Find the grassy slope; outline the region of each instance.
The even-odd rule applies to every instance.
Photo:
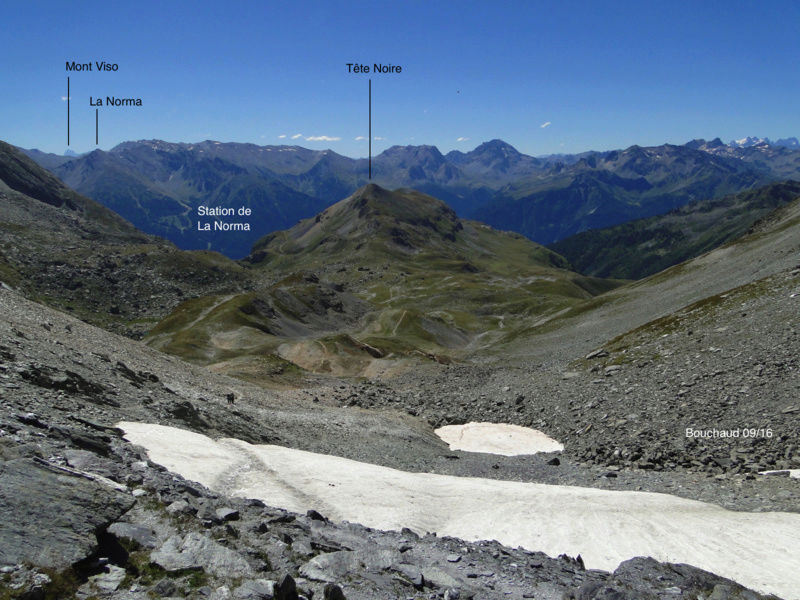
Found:
[[[606,294],[576,305],[550,319],[517,331],[496,348],[498,356],[508,357],[509,353],[518,355],[524,361],[571,359],[581,356],[617,337],[651,322],[657,327],[669,320],[658,321],[689,305],[714,301],[713,297],[788,269],[798,268],[798,241],[800,237],[800,199],[777,209],[754,225],[749,233],[709,252],[643,279],[618,288]]]
[[[789,203],[800,196],[800,182],[785,182],[719,198],[695,202],[663,215],[635,221],[610,228],[584,232],[551,245],[550,248],[566,257],[579,272],[599,277],[614,277],[630,279],[642,278],[699,255],[742,235],[758,220],[776,208]]]

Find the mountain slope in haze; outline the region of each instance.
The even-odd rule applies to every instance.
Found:
[[[207,252],[192,253],[181,251],[162,239],[145,234],[110,210],[70,189],[12,146],[0,141],[0,280],[20,289],[30,297],[70,312],[84,320],[129,335],[139,336],[178,303],[188,297],[222,289],[239,289],[246,278],[245,269],[219,254]]]
[[[716,197],[769,182],[773,177],[770,172],[734,158],[713,156],[706,152],[682,146],[665,146],[646,148],[634,146],[626,150],[593,154],[568,167],[524,179],[503,189],[507,198],[484,207],[475,212],[475,217],[495,227],[515,230],[538,242],[548,244],[586,230],[606,227],[634,219],[663,213],[694,200]]]
[[[791,142],[793,138],[773,143],[766,140],[758,140],[757,143],[739,145],[734,142],[730,144],[725,144],[717,138],[710,141],[699,139],[693,140],[684,146],[696,149],[717,157],[731,158],[742,162],[764,172],[770,173],[774,179],[800,179],[800,148]]]
[[[235,258],[246,255],[253,242],[265,233],[290,227],[299,219],[309,217],[368,182],[368,160],[347,158],[330,151],[313,151],[297,146],[262,146],[207,141],[195,144],[176,144],[155,140],[122,143],[108,152],[98,151],[52,168],[55,174],[73,188],[111,208],[144,230],[165,237],[185,249],[212,248]],[[443,196],[460,211],[466,212],[492,197],[485,185],[475,186],[433,146],[393,146],[372,159],[373,181],[390,187],[413,186]],[[197,231],[197,209],[200,205],[251,209],[250,231],[215,235]]]
[[[611,228],[586,231],[553,244],[549,247],[565,257],[576,270],[587,275],[625,279],[639,279],[701,254],[742,235],[757,221],[775,209],[800,197],[800,182],[785,182],[715,199],[693,202],[662,215],[629,222]]]
[[[412,190],[388,191],[372,183],[317,215],[286,231],[271,233],[257,243],[249,259],[255,271],[276,281],[247,294],[202,299],[182,305],[152,331],[147,343],[232,374],[257,377],[257,366],[269,355],[276,355],[306,369],[322,373],[379,375],[407,367],[418,359],[445,362],[474,353],[515,328],[617,286],[617,282],[584,277],[565,269],[565,259],[517,234],[496,231],[483,224],[461,220],[444,202]]]
[[[85,156],[55,167],[54,172],[68,185],[110,208],[144,231],[167,238],[183,249],[213,249],[236,258],[246,255],[253,242],[270,228],[286,227],[322,208],[324,204],[317,199],[289,187],[279,181],[267,171],[259,168],[257,158],[251,155],[259,150],[241,151],[231,156],[214,152],[212,142],[195,145],[181,144],[153,143],[125,143],[107,152],[95,151]],[[230,218],[223,221],[248,223],[249,230],[215,231],[212,219],[201,218],[197,210],[201,206],[238,209],[249,208],[252,215],[246,218]],[[212,231],[201,231],[198,224],[211,223]]]
[[[37,149],[19,149],[27,156],[33,160],[39,165],[51,171],[55,168],[74,159],[81,155],[67,151],[65,154],[61,155],[43,152]]]

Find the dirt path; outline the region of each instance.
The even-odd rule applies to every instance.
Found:
[[[404,310],[402,315],[401,316],[398,320],[393,330],[392,335],[396,335],[397,331],[397,330],[407,313],[407,312],[408,311]]]
[[[215,309],[223,304],[227,302],[236,296],[236,294],[230,294],[222,297],[219,301],[207,308],[202,311],[192,322],[185,326],[185,329],[189,329],[193,327],[211,313]]]

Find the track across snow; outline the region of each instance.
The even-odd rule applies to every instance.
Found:
[[[587,567],[614,570],[620,562],[636,556],[650,556],[661,561],[690,564],[735,580],[760,592],[777,594],[788,600],[800,600],[800,514],[733,512],[711,504],[655,493],[618,491],[406,472],[342,458],[269,445],[253,445],[234,439],[213,440],[200,434],[161,425],[125,422],[118,424],[128,440],[145,448],[151,460],[223,494],[261,499],[269,505],[299,512],[314,508],[335,521],[345,520],[380,529],[411,528],[422,533],[428,531],[469,540],[494,539],[506,545],[542,551],[550,555],[581,555]]]

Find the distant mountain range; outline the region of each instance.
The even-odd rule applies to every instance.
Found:
[[[749,147],[762,145],[784,147],[795,149],[800,148],[800,141],[795,137],[783,138],[773,142],[768,138],[760,138],[748,136],[747,137],[729,142],[728,146],[735,147]]]
[[[785,179],[800,178],[800,151],[793,137],[773,143],[765,139],[747,138],[733,142],[694,140],[684,145],[634,146],[624,150],[538,157],[527,156],[500,139],[483,143],[470,152],[453,151],[444,155],[434,146],[393,146],[372,159],[372,182],[388,188],[414,188],[444,201],[461,217],[478,219],[494,227],[517,232],[545,245],[578,233],[660,214],[696,200],[714,198]],[[369,182],[367,159],[351,159],[329,150],[317,151],[295,146],[265,146],[207,141],[193,144],[149,140],[123,143],[106,152],[99,150],[73,158],[31,150],[25,152],[71,187],[115,211],[143,231],[165,237],[183,249],[213,249],[237,259],[247,255],[256,239],[316,214]],[[199,206],[250,210],[246,231],[198,231]]]

